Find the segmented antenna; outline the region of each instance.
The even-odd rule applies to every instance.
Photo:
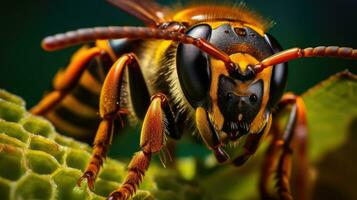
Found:
[[[268,67],[273,66],[277,64],[287,62],[296,59],[300,58],[313,57],[334,57],[352,59],[356,59],[357,61],[357,49],[355,49],[347,47],[329,46],[328,47],[322,46],[318,46],[320,47],[315,47],[313,48],[311,47],[303,49],[299,48],[294,48],[283,51],[275,54],[265,59],[255,66],[254,69],[255,73],[259,73]]]
[[[191,44],[195,46],[205,52],[211,56],[216,59],[221,60],[225,63],[228,70],[232,70],[235,66],[227,54],[220,50],[216,47],[202,38],[195,38],[191,37],[179,32],[164,30],[166,29],[162,29],[143,27],[121,27],[113,26],[111,27],[100,27],[79,29],[74,31],[70,31],[65,33],[57,34],[53,36],[46,37],[42,42],[42,46],[45,50],[52,51],[60,49],[78,44],[92,41],[97,40],[126,38],[131,39],[158,39],[175,41],[180,42],[186,44]]]

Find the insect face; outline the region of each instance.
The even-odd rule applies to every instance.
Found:
[[[258,80],[253,82],[248,83],[242,83],[224,75],[220,75],[219,80],[217,97],[218,95],[217,103],[220,111],[224,118],[224,122],[222,130],[229,135],[230,140],[235,140],[239,138],[239,136],[249,133],[250,125],[255,117],[258,113],[262,105],[263,95],[263,90],[264,84],[262,80]]]
[[[177,70],[181,85],[187,99],[194,108],[201,106],[205,108],[208,113],[209,120],[214,130],[219,136],[219,140],[224,141],[227,143],[235,142],[241,137],[248,134],[259,134],[267,124],[270,112],[270,106],[269,97],[270,85],[272,74],[278,76],[274,82],[274,87],[279,87],[273,99],[279,98],[285,88],[286,80],[286,68],[283,66],[278,66],[258,74],[254,73],[252,67],[262,60],[279,51],[280,47],[276,41],[271,36],[265,35],[257,28],[243,25],[239,23],[217,22],[215,23],[205,23],[199,24],[189,29],[186,34],[197,38],[199,37],[204,38],[227,54],[237,67],[233,72],[228,71],[224,64],[220,61],[211,58],[192,45],[188,45],[180,44],[177,52]],[[275,69],[280,70],[275,74]]]

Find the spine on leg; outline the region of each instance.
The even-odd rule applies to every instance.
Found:
[[[151,158],[151,153],[145,153],[144,151],[140,151],[134,155],[129,165],[128,170],[128,174],[125,179],[121,187],[116,191],[112,193],[108,199],[109,200],[118,200],[127,199],[133,195],[136,191],[144,176],[147,169],[148,169]]]

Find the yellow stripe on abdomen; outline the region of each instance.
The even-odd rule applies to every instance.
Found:
[[[87,69],[83,74],[81,78],[79,83],[80,85],[93,93],[97,94],[99,95],[100,93],[102,84],[95,79],[89,72]]]
[[[82,103],[75,98],[71,95],[69,95],[61,102],[62,106],[63,106],[69,109],[73,112],[84,117],[92,117],[99,116],[98,113],[98,109],[95,109]]]
[[[95,132],[95,130],[82,128],[76,126],[68,122],[57,116],[54,112],[50,112],[50,113],[46,115],[46,118],[50,120],[54,125],[56,128],[64,132],[64,134],[69,135],[75,138],[88,138],[88,134]]]

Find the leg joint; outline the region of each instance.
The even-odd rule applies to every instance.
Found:
[[[151,97],[151,101],[152,101],[157,98],[159,98],[161,102],[162,107],[163,106],[167,104],[167,98],[165,94],[161,93],[158,93],[156,94]]]

